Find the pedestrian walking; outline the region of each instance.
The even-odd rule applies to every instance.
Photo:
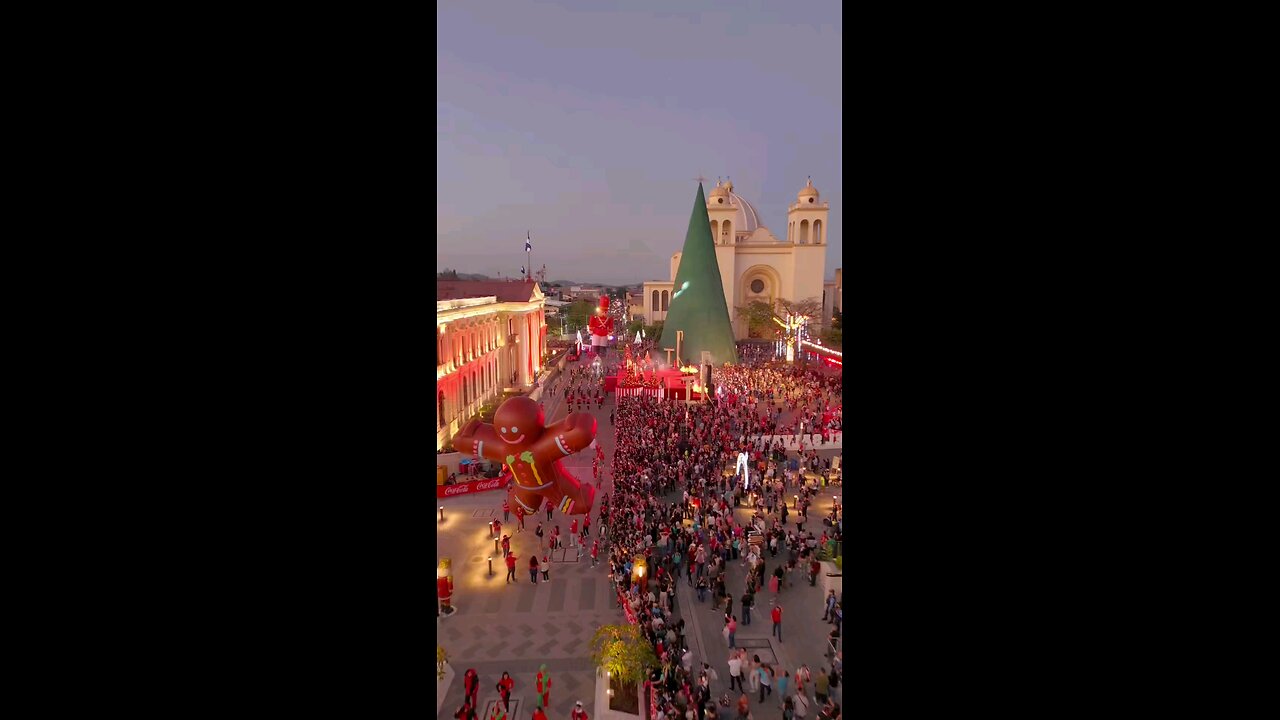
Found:
[[[598,558],[599,550],[599,543],[596,539],[593,543],[590,553],[592,568],[596,567]]]
[[[548,555],[544,554],[542,559],[541,570],[544,583],[545,582],[549,582],[549,577],[550,563]]]
[[[760,697],[759,702],[763,703],[767,693],[770,697],[773,691],[772,688],[772,670],[768,665],[762,664],[756,670],[760,683]]]
[[[514,553],[508,553],[505,560],[508,570],[506,580],[507,583],[518,582],[515,576],[515,567],[517,558]]]
[[[504,709],[509,712],[510,711],[509,700],[514,687],[514,682],[509,673],[504,671],[501,678],[496,687],[500,695],[503,702]]]
[[[577,547],[578,521],[576,517],[572,521],[569,529],[570,547]]]
[[[510,508],[509,501],[504,499],[503,504],[502,502],[503,521],[509,523],[510,519]]]
[[[730,692],[736,687],[739,691],[746,692],[742,685],[742,660],[736,652],[730,655],[728,662],[731,683]]]
[[[824,705],[828,702],[829,682],[829,677],[825,667],[822,667],[817,677],[814,682],[814,688],[815,700],[819,703]]]
[[[473,668],[469,668],[464,675],[464,690],[467,701],[473,709],[477,706],[478,684],[479,683],[478,672]]]
[[[517,532],[523,532],[525,529],[525,525],[524,521],[525,515],[521,507],[517,506],[515,510],[518,525]]]
[[[510,536],[503,534],[501,542],[501,546],[504,558],[510,554]]]
[[[773,623],[772,634],[776,636],[781,644],[782,642],[782,632],[781,628],[782,616],[782,609],[780,605],[775,605],[772,611],[772,619]]]
[[[735,640],[737,625],[736,617],[731,617],[727,625],[728,635],[728,645],[731,649],[736,647]]]
[[[550,522],[553,517],[553,505],[549,502],[546,507],[547,517],[547,521]]]
[[[795,720],[804,720],[807,715],[810,703],[809,698],[802,692],[797,692],[793,699],[794,715]]]
[[[535,534],[538,538],[539,548],[540,550],[544,548],[544,531],[543,526],[541,522],[539,522],[535,530]]]

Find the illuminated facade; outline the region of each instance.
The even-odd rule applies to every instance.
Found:
[[[437,281],[436,341],[437,365],[436,395],[438,451],[487,402],[500,398],[504,389],[522,389],[530,387],[541,370],[546,351],[546,322],[544,297],[536,283],[487,281]]]

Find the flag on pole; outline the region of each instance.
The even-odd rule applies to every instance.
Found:
[[[529,231],[527,235],[526,246],[526,250],[527,252],[531,251],[532,246],[531,245],[531,231]]]

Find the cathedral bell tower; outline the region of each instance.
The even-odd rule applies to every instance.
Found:
[[[788,208],[787,241],[797,246],[812,245],[826,246],[827,232],[827,220],[829,212],[829,202],[819,203],[819,193],[810,179],[797,195],[797,202]]]
[[[743,228],[734,227],[738,209],[732,202],[730,195],[732,183],[723,184],[717,179],[717,184],[707,196],[707,207],[715,249],[715,253],[721,276],[721,282],[727,298],[737,298],[736,276],[736,249],[735,234]],[[740,320],[731,320],[737,328],[746,321]],[[733,319],[733,310],[731,306],[730,312]]]

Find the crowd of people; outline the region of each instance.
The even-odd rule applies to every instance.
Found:
[[[599,494],[597,522],[573,520],[564,539],[548,513],[547,529],[537,522],[539,551],[567,543],[590,547],[592,566],[602,559],[615,586],[618,605],[653,648],[660,664],[650,678],[659,720],[726,720],[749,717],[772,704],[785,720],[840,718],[842,656],[838,649],[842,620],[841,599],[833,590],[823,602],[823,620],[831,624],[824,664],[814,673],[806,663],[788,669],[736,646],[737,627],[770,622],[773,638],[784,644],[782,614],[789,589],[802,582],[815,585],[820,565],[842,542],[843,511],[837,499],[823,519],[808,528],[810,509],[826,487],[841,483],[830,458],[820,458],[815,443],[838,436],[841,428],[840,377],[822,371],[781,365],[759,353],[745,352],[746,364],[715,368],[713,378],[718,390],[711,402],[689,405],[635,396],[619,400],[609,417],[616,443],[611,461],[596,447],[593,452],[593,476],[600,483],[602,461],[611,472],[611,492]],[[563,399],[571,410],[601,409],[606,398],[603,378],[617,373],[621,358],[615,353],[595,371],[590,353],[547,386],[549,397]],[[694,661],[685,618],[695,608],[677,608],[676,588],[686,581],[699,604],[722,616],[722,634],[729,653],[727,668]],[[529,559],[530,582],[548,581],[549,564],[543,551]],[[501,535],[509,582],[516,581],[515,566],[506,537]],[[744,580],[731,583],[725,569],[736,561],[746,571]],[[780,436],[806,434],[789,442]],[[762,717],[778,717],[772,709]]]
[[[617,404],[616,445],[612,462],[613,492],[602,499],[598,526],[610,549],[608,563],[620,602],[653,647],[661,665],[652,678],[661,719],[707,720],[751,713],[746,692],[736,700],[717,683],[717,671],[705,663],[695,670],[683,618],[675,619],[675,589],[683,577],[703,603],[709,595],[714,609],[724,608],[723,634],[732,654],[728,673],[746,677],[762,704],[777,686],[777,703],[785,717],[806,718],[812,701],[796,697],[811,680],[810,668],[780,669],[734,648],[739,617],[733,607],[739,592],[742,624],[750,625],[758,597],[768,593],[771,607],[764,621],[772,622],[774,635],[782,642],[781,597],[797,580],[797,566],[812,585],[818,574],[818,554],[841,540],[842,516],[837,501],[818,536],[804,529],[809,507],[828,478],[807,479],[800,473],[800,457],[786,463],[782,445],[767,446],[761,439],[776,432],[767,424],[777,396],[821,411],[824,403],[838,403],[838,384],[801,372],[765,367],[730,369],[724,378],[735,385],[734,397],[700,405],[657,402],[644,398],[624,398]],[[821,671],[823,690],[819,718],[839,717],[838,703],[830,699],[828,688],[839,686],[841,656],[829,652],[832,667]],[[748,570],[743,588],[729,588],[724,567],[731,562],[741,562]],[[830,463],[811,451],[802,458],[807,469],[830,471]],[[747,523],[737,522],[732,509],[745,506],[756,510]],[[740,451],[750,458],[744,477],[735,472]],[[837,638],[842,615],[828,613],[835,626],[828,638]],[[632,572],[640,561],[647,567],[643,578]],[[790,510],[795,512],[795,529],[787,526]],[[799,387],[813,396],[787,395]],[[788,492],[795,495],[791,510],[785,500]],[[795,687],[786,687],[793,674]]]

